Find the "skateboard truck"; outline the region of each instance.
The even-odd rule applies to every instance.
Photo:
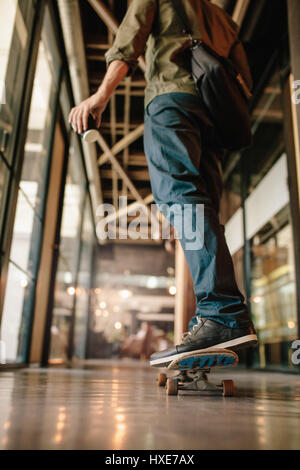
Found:
[[[166,386],[166,391],[168,395],[177,395],[179,391],[186,392],[198,392],[221,393],[225,396],[233,396],[235,388],[233,380],[224,380],[219,384],[212,383],[208,379],[208,375],[213,368],[218,368],[231,366],[235,366],[238,362],[238,356],[233,351],[227,350],[213,350],[195,354],[189,353],[170,363],[168,367],[169,370],[180,370],[177,376],[169,377],[164,373],[160,373],[158,377],[158,386]]]

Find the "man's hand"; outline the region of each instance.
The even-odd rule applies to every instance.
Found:
[[[88,119],[90,114],[92,115],[96,123],[96,127],[100,128],[102,115],[107,105],[108,101],[105,101],[102,96],[98,92],[77,106],[72,109],[69,116],[69,121],[73,128],[75,132],[81,134],[88,130]]]
[[[79,105],[72,109],[69,117],[69,121],[72,125],[75,131],[81,134],[87,130],[88,130],[88,120],[90,113],[96,121],[96,127],[100,128],[102,115],[114,91],[127,73],[129,68],[125,61],[115,60],[109,66],[102,83],[97,92]]]

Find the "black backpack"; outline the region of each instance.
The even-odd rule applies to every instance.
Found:
[[[215,126],[219,142],[224,149],[233,150],[240,150],[243,148],[249,147],[252,143],[251,121],[248,106],[249,101],[252,95],[242,75],[237,69],[236,65],[228,59],[219,55],[201,40],[193,40],[190,48],[191,60],[191,72],[204,105],[209,116]],[[172,0],[173,5],[177,13],[177,15],[184,27],[184,32],[188,34],[192,39],[192,32],[187,20],[185,12],[180,4],[177,0]]]

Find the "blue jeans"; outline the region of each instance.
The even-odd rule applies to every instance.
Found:
[[[212,319],[234,328],[238,326],[240,320],[244,321],[250,317],[243,296],[237,287],[232,260],[224,235],[224,227],[220,225],[218,214],[223,183],[221,167],[223,152],[217,144],[213,125],[206,115],[200,97],[176,92],[157,96],[147,107],[145,113],[145,127],[144,146],[149,168],[152,189],[156,204],[165,208],[175,205],[185,210],[187,204],[191,207],[185,220],[195,229],[196,225],[197,205],[205,205],[202,219],[203,235],[203,244],[191,250],[190,240],[186,235],[183,227],[180,240],[192,276],[196,298],[196,313],[190,323],[190,327],[197,323],[197,317]],[[174,221],[173,212],[169,212],[169,221],[178,229]]]

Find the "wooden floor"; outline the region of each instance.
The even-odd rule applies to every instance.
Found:
[[[237,395],[233,397],[190,395],[166,396],[165,390],[156,386],[156,371],[148,367],[147,363],[127,361],[88,362],[81,367],[65,369],[25,369],[0,373],[0,449],[159,449],[300,449],[300,376],[293,375],[240,371],[236,369],[224,370],[212,375],[211,379],[234,378],[237,388]]]

